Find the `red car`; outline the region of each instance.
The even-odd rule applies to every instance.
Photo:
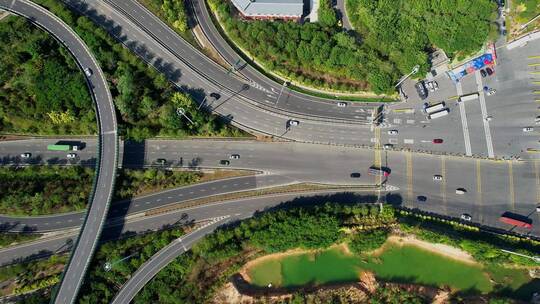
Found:
[[[443,139],[433,139],[432,142],[434,144],[441,144],[443,143]]]

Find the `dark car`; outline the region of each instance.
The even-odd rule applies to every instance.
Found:
[[[226,166],[230,165],[230,161],[226,160],[220,160],[219,164],[222,165]]]
[[[415,84],[415,87],[419,96],[422,100],[426,99],[428,96],[428,92],[425,86],[424,81],[420,81]]]
[[[220,97],[220,94],[214,92],[210,94],[210,98],[211,97],[217,100],[220,99],[221,95]]]
[[[493,68],[492,70],[490,67],[487,67],[486,70],[487,74],[490,76],[494,74]]]
[[[483,69],[482,70],[481,68],[480,73],[482,77],[486,77],[487,75],[486,71]]]
[[[160,158],[156,160],[156,163],[159,165],[166,165],[167,163],[166,159]]]
[[[427,201],[427,197],[426,196],[422,196],[421,194],[421,196],[417,196],[417,201],[420,202],[425,202]]]
[[[356,172],[352,173],[350,175],[351,178],[360,178],[361,174]]]
[[[438,139],[433,139],[432,142],[434,144],[441,144],[443,143],[443,139],[437,138]]]

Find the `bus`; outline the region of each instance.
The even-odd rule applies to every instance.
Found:
[[[390,175],[390,171],[386,168],[382,167],[371,166],[368,171],[369,174],[372,175],[377,176],[381,176],[381,175],[386,177]]]
[[[499,221],[500,221],[507,224],[519,227],[531,229],[532,227],[532,220],[524,216],[518,214],[514,214],[509,212],[505,212],[499,219]]]
[[[47,146],[47,150],[52,151],[78,151],[78,147],[79,148],[77,145],[63,144],[51,144]]]
[[[433,119],[442,117],[448,115],[449,111],[449,109],[447,108],[443,108],[445,109],[435,112],[432,113],[427,116],[428,119]]]
[[[443,102],[442,102],[429,106],[425,107],[424,110],[427,114],[431,114],[435,112],[437,112],[441,110],[445,109],[445,103]]]
[[[472,100],[474,100],[479,98],[479,93],[471,93],[473,94],[464,95],[459,97],[458,102],[462,102]]]

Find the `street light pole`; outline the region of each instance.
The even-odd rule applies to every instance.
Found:
[[[417,73],[420,67],[421,66],[417,65],[415,66],[414,66],[411,72],[403,77],[395,86],[396,88],[408,78],[413,74]]]
[[[184,109],[179,107],[178,109],[177,107],[177,111],[176,111],[178,115],[182,115],[183,116],[192,124],[194,124],[194,123],[190,118],[185,115],[185,111]]]

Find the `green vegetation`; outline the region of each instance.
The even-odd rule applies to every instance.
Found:
[[[422,68],[420,72],[426,72],[428,67],[428,51],[435,47],[443,49],[449,57],[464,56],[478,51],[489,35],[491,21],[496,18],[496,5],[494,1],[488,0],[478,0],[473,2],[454,0],[374,0],[347,0],[348,15],[356,30],[360,32],[366,45],[381,52],[402,74],[408,73],[413,65],[420,64]]]
[[[96,121],[92,102],[83,75],[69,53],[55,40],[46,32],[30,24],[26,19],[14,17],[8,17],[0,22],[0,57],[2,61],[0,68],[0,129],[4,132],[46,134],[91,134],[96,132]]]
[[[319,2],[318,15],[318,22],[320,22],[323,26],[328,27],[333,27],[337,25],[338,20],[336,12],[332,6],[331,1],[332,0],[320,0]]]
[[[184,1],[167,0],[139,0],[144,4],[150,9],[161,17],[164,17],[168,24],[172,26],[175,30],[182,34],[187,33],[189,29],[188,26],[188,19],[185,6]]]
[[[44,260],[34,261],[16,264],[10,266],[0,267],[0,281],[4,287],[0,289],[0,295],[15,294],[20,294],[37,289],[42,289],[47,288],[59,282],[60,276],[67,259],[67,255],[57,256],[59,255],[54,255]]]
[[[492,0],[483,0],[472,2],[452,0],[436,1],[348,0],[349,15],[360,33],[350,34],[342,31],[337,24],[336,14],[328,0],[320,1],[319,22],[301,24],[293,22],[243,21],[236,17],[235,8],[226,0],[208,0],[212,10],[216,12],[223,27],[229,38],[257,59],[264,67],[302,84],[341,90],[370,90],[376,93],[392,93],[394,83],[404,74],[408,74],[415,65],[421,65],[420,73],[425,73],[428,69],[428,53],[435,47],[443,48],[450,56],[466,55],[477,51],[487,39],[491,29],[490,24],[496,15],[495,4]]]
[[[0,188],[5,190],[0,192],[0,214],[19,215],[37,215],[76,211],[81,210],[85,208],[90,194],[94,172],[92,168],[77,166],[62,167],[58,166],[31,166],[29,167],[0,167]],[[202,178],[203,174],[199,172],[162,170],[158,169],[147,169],[141,170],[123,169],[118,171],[114,198],[122,199],[157,191],[196,183]]]
[[[0,233],[0,248],[2,248],[11,245],[11,244],[20,243],[33,240],[40,237],[42,235],[36,234],[29,234],[23,233],[25,234],[17,233]]]
[[[23,215],[37,215],[66,212],[84,209],[90,194],[94,172],[92,168],[76,166],[63,167],[55,166],[31,166],[18,168],[10,167],[0,167],[0,188],[3,189],[0,193],[0,214]]]
[[[67,51],[59,46],[52,38],[21,19],[10,17],[7,22],[0,22],[1,36],[4,47],[0,49],[0,57],[10,59],[8,66],[0,68],[0,75],[2,82],[9,81],[4,94],[0,92],[0,100],[5,100],[0,107],[0,117],[5,130],[12,132],[59,134],[87,134],[96,132],[95,117],[84,80]],[[181,92],[160,73],[149,66],[116,41],[104,30],[87,18],[69,10],[60,2],[53,0],[38,0],[37,2],[50,10],[62,19],[75,30],[89,47],[99,62],[109,83],[119,117],[120,134],[129,139],[139,140],[155,136],[182,137],[192,135],[215,136],[237,136],[241,134],[238,130],[228,126],[216,117],[196,110],[196,105],[191,96]],[[177,106],[185,106],[186,113],[195,122],[193,126],[176,113]],[[24,97],[26,107],[18,109],[22,95],[29,95]],[[18,52],[13,52],[12,45],[16,45]],[[21,31],[15,36],[10,31]],[[4,103],[11,106],[4,108]],[[25,117],[24,121],[17,117]],[[32,96],[29,91],[37,95]]]
[[[530,24],[525,30],[519,31],[520,27],[534,18],[540,14],[540,0],[517,0],[510,2],[510,22],[506,23],[509,25],[509,33],[519,36],[525,32],[540,28],[540,18]]]
[[[275,252],[298,248],[318,250],[326,248],[328,244],[359,243],[359,248],[372,248],[381,235],[372,232],[381,229],[399,229],[419,237],[425,231],[439,235],[439,239],[458,238],[486,242],[494,249],[511,248],[533,255],[540,250],[538,243],[530,240],[521,241],[508,237],[498,237],[480,232],[475,228],[457,222],[443,221],[427,216],[418,216],[405,211],[398,211],[387,205],[380,214],[378,206],[360,204],[328,203],[324,205],[279,209],[259,214],[252,218],[219,230],[200,241],[191,250],[177,258],[154,277],[135,297],[134,303],[202,303],[208,301],[222,285],[246,263],[255,258]],[[472,288],[469,293],[487,291],[492,286],[492,295],[502,295],[529,301],[530,291],[539,289],[540,281],[527,278],[527,261],[514,259],[508,255],[500,256],[495,262],[488,259],[492,252],[477,251],[476,256],[484,256],[483,268],[470,268],[462,264],[453,264],[444,258],[415,248],[394,249],[390,248],[374,258],[361,252],[361,265],[392,281],[431,284],[451,284],[460,270],[466,273],[457,288],[464,288],[474,280],[479,285]],[[108,242],[100,248],[89,270],[89,275],[81,292],[81,303],[109,303],[120,287],[135,270],[154,253],[184,232],[173,227],[169,230]],[[384,299],[410,299],[414,303],[425,302],[413,294],[385,287],[372,296],[385,304]],[[116,260],[127,256],[131,256],[109,272],[103,271],[103,263]],[[334,263],[335,268],[344,268],[348,260],[336,259],[330,252],[328,263]],[[477,275],[480,270],[489,273],[493,282],[487,285],[485,280]],[[437,278],[427,271],[438,272],[442,269],[450,272]],[[356,234],[372,233],[368,238],[356,238]],[[414,273],[416,277],[404,277],[403,273]],[[296,299],[308,298],[308,295],[297,295]],[[405,259],[411,265],[398,265]],[[455,297],[460,298],[469,294],[456,294]],[[417,269],[410,269],[414,265],[423,265]],[[450,269],[443,268],[447,263]]]
[[[172,229],[149,234],[136,236],[121,240],[108,242],[100,246],[95,255],[89,272],[80,293],[80,304],[110,303],[117,290],[139,267],[153,255],[172,241],[180,237],[183,233],[182,229]],[[112,263],[128,256],[131,256],[126,260],[115,264],[109,272],[105,271],[103,266],[107,261]],[[170,302],[175,300],[171,295],[165,294],[161,294],[160,298],[166,298]],[[114,287],[115,292],[111,292]],[[173,287],[168,285],[166,288]],[[154,303],[161,302],[160,300]]]
[[[156,192],[170,188],[174,188],[194,184],[200,181],[203,175],[201,172],[161,170],[152,168],[143,170],[125,169],[119,170],[120,173],[116,180],[115,198],[122,199],[139,196],[147,193]]]
[[[263,287],[271,283],[275,286],[289,287],[344,282],[358,281],[360,271],[365,270],[373,271],[379,279],[396,282],[438,286],[450,286],[455,289],[473,291],[485,293],[492,290],[492,286],[480,266],[473,266],[432,253],[414,246],[402,246],[390,245],[385,247],[383,253],[377,256],[363,255],[346,255],[339,248],[334,248],[315,253],[308,253],[292,255],[287,255],[281,258],[267,261],[279,271],[263,273],[258,267],[265,269],[269,268],[264,261],[248,270],[254,284]]]
[[[381,229],[373,230],[355,234],[351,239],[349,243],[349,246],[352,251],[356,253],[366,252],[374,250],[382,246],[385,242],[388,236],[388,231]]]

